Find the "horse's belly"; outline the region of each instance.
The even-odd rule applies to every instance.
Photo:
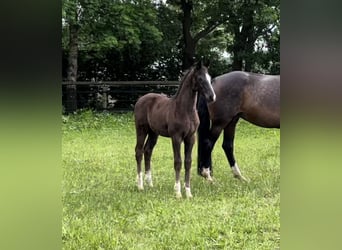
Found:
[[[165,120],[158,117],[159,118],[153,117],[148,117],[149,125],[152,131],[157,134],[165,137],[169,137],[168,124],[161,120]]]
[[[170,137],[169,133],[167,128],[159,127],[153,127],[151,126],[152,131],[159,135],[166,137]]]
[[[241,117],[246,120],[258,126],[268,128],[279,128],[280,126],[280,118],[279,113],[270,111],[268,112],[264,111],[262,112],[254,112],[242,113]]]

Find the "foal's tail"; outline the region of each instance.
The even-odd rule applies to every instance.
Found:
[[[199,94],[198,99],[197,106],[198,114],[200,122],[197,132],[198,138],[198,149],[197,160],[198,174],[201,175],[202,167],[203,167],[202,158],[203,153],[205,149],[204,149],[206,141],[209,137],[210,123],[209,111],[208,110],[207,103],[204,96]],[[211,167],[211,163],[210,161],[210,165]]]

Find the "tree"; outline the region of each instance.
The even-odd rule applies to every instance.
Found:
[[[182,25],[178,18],[178,8],[161,2],[157,6],[157,15],[158,19],[156,26],[162,35],[162,39],[155,48],[158,52],[156,56],[156,61],[148,67],[150,79],[163,80],[178,80],[182,66],[181,64],[182,56],[182,51],[180,46],[180,42],[182,35]]]
[[[182,64],[182,69],[185,70],[191,66],[196,55],[196,48],[200,40],[205,37],[213,31],[221,24],[228,19],[224,15],[218,14],[220,6],[220,1],[215,0],[211,1],[203,1],[181,0],[170,0],[167,2],[171,5],[179,7],[181,11],[179,14],[179,18],[182,24],[182,47],[183,51]]]
[[[112,17],[117,17],[118,15],[113,14],[114,1],[108,0],[101,1],[91,0],[62,0],[62,28],[63,32],[62,47],[66,50],[67,60],[67,67],[66,74],[67,81],[76,82],[78,77],[79,55],[79,51],[85,48],[89,50],[94,49],[100,49],[107,46],[117,46],[117,39],[112,33],[104,32],[103,31],[110,29],[110,24],[112,24]],[[76,85],[67,85],[66,102],[66,112],[74,112],[77,108],[76,89]]]
[[[144,67],[155,60],[155,45],[161,41],[161,34],[155,26],[157,17],[155,6],[150,0],[122,1],[115,0],[64,0],[63,4],[64,22],[64,31],[63,35],[64,39],[63,48],[70,52],[72,43],[67,40],[66,37],[74,38],[72,31],[73,24],[76,23],[78,27],[77,33],[78,43],[77,49],[79,53],[73,57],[77,59],[80,70],[75,75],[84,79],[106,80],[111,79],[115,76],[119,78],[124,78],[126,74],[137,76],[141,74],[139,69]],[[75,8],[78,12],[75,18]],[[126,72],[123,72],[123,67]]]
[[[228,43],[227,50],[232,52],[233,55],[232,70],[240,70],[251,71],[254,69],[259,68],[260,65],[256,65],[257,62],[263,62],[260,59],[260,54],[263,53],[263,58],[267,58],[264,56],[269,53],[272,53],[273,57],[272,59],[279,61],[279,57],[275,54],[271,52],[272,48],[277,44],[277,39],[273,39],[279,35],[279,12],[280,0],[268,0],[264,1],[260,0],[245,0],[232,5],[229,11],[229,21],[226,26],[226,31],[234,35],[233,43]],[[263,45],[258,47],[256,43],[257,41]],[[272,40],[274,44],[270,44]]]
[[[78,63],[77,65],[78,49],[78,44],[79,38],[78,40],[80,26],[79,25],[79,7],[78,3],[74,1],[64,0],[62,3],[63,8],[62,11],[62,15],[63,19],[62,22],[65,27],[63,27],[63,31],[66,31],[66,25],[70,34],[67,36],[68,50],[68,56],[67,65],[68,63],[67,72],[67,80],[71,82],[76,82],[77,76],[77,71]],[[76,85],[68,85],[66,95],[66,112],[72,112],[77,109],[76,92]]]
[[[211,58],[211,70],[215,75],[227,72],[230,68],[242,70],[273,72],[279,69],[279,0],[249,0],[237,1],[215,0],[173,0],[163,1],[141,0],[128,1],[116,0],[63,0],[63,76],[70,81],[81,80],[127,80],[168,79],[177,80],[180,69],[184,70],[191,66],[195,57],[204,56]]]

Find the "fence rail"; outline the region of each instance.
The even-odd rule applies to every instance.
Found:
[[[131,85],[149,85],[154,86],[152,85],[157,85],[174,86],[179,85],[179,81],[110,81],[92,82],[86,81],[74,82],[70,82],[64,81],[66,82],[62,82],[62,85],[107,85],[112,86]]]
[[[179,81],[115,81],[89,82],[82,81],[78,82],[62,82],[62,99],[63,109],[66,114],[83,108],[90,108],[98,110],[106,110],[115,112],[132,110],[137,99],[144,94],[152,92],[155,93],[162,93],[170,96],[176,93],[179,86]]]

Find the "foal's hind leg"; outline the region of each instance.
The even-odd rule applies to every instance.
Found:
[[[137,185],[139,190],[143,190],[144,189],[143,184],[143,177],[141,169],[141,163],[143,155],[144,149],[144,144],[147,134],[147,133],[144,128],[140,127],[137,127],[136,130],[136,141],[137,139],[135,150],[135,154],[137,165]]]
[[[235,160],[234,155],[234,143],[235,131],[236,125],[239,119],[238,115],[232,119],[232,120],[229,124],[224,130],[224,138],[223,142],[222,147],[225,153],[233,173],[234,177],[239,179],[243,181],[249,181],[243,176],[242,176],[241,172]]]
[[[148,138],[145,144],[144,149],[145,170],[145,179],[150,187],[153,187],[152,177],[151,170],[151,157],[153,149],[156,144],[158,137],[158,135],[151,131],[150,131],[148,135]]]

